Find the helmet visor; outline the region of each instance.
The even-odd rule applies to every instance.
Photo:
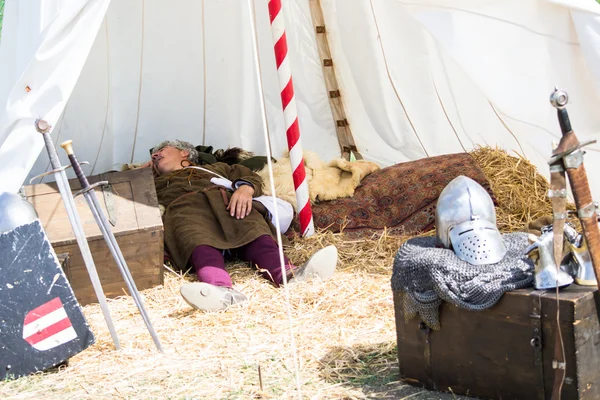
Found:
[[[496,263],[501,261],[507,252],[506,247],[498,230],[495,224],[485,220],[470,220],[454,226],[449,233],[451,244],[456,255],[462,260],[474,265],[483,265]]]

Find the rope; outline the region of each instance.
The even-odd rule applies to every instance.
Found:
[[[105,23],[106,49],[107,73],[107,83],[106,106],[105,104],[106,109],[103,128],[101,138],[99,143],[98,150],[89,175],[93,175],[95,168],[99,158],[105,136],[107,124],[109,113],[109,107],[111,95],[111,73],[110,46],[109,35],[108,18],[106,18],[104,23]]]
[[[375,12],[372,0],[370,0],[370,5],[372,13],[373,19],[378,35],[381,52],[389,81],[400,104],[413,131],[416,137],[426,156],[428,157],[430,156],[427,151],[425,146],[416,130],[416,129],[399,94],[392,78],[384,48],[382,36],[380,31]]]
[[[459,143],[464,152],[466,153],[467,151],[450,118],[443,103],[436,85],[434,77],[432,73],[431,80],[432,78],[432,83],[439,103],[445,116]],[[456,101],[454,104],[456,105]]]
[[[202,146],[206,145],[206,119],[207,105],[206,107],[207,99],[207,91],[206,84],[207,80],[206,61],[206,45],[205,14],[205,0],[202,0],[201,6],[202,32],[202,48],[203,70],[203,119],[202,142]]]
[[[141,37],[140,72],[139,77],[139,81],[137,101],[136,121],[134,133],[132,149],[131,154],[130,163],[133,163],[135,150],[136,146],[140,115],[141,97],[143,78],[144,49],[145,29],[145,0],[142,0]]]

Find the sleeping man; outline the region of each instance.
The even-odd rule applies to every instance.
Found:
[[[216,163],[199,167],[194,164],[199,154],[192,144],[176,140],[161,143],[152,150],[152,160],[144,165],[155,170],[155,183],[159,204],[166,208],[163,217],[165,236],[165,244],[172,261],[176,267],[184,270],[189,263],[195,268],[199,281],[183,285],[180,290],[182,296],[192,307],[206,311],[223,309],[246,300],[245,296],[232,288],[231,278],[225,268],[224,252],[229,251],[239,259],[250,262],[260,268],[262,276],[279,286],[283,283],[278,246],[274,238],[275,227],[253,206],[253,198],[261,195],[261,178],[245,166]],[[337,262],[337,249],[332,245],[318,251],[301,267],[294,267],[284,255],[287,280],[303,280],[312,275],[325,279],[333,275]]]

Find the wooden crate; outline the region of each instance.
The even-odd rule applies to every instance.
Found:
[[[550,399],[554,378],[552,363],[554,356],[556,305],[554,291],[538,291],[531,289],[521,289],[506,293],[493,308],[478,312],[469,312],[444,302],[440,309],[441,331],[432,331],[416,318],[405,322],[399,293],[394,292],[394,299],[400,373],[406,379],[432,389],[492,399]],[[600,331],[596,308],[600,304],[598,290],[594,288],[572,285],[559,293],[561,327],[566,355],[566,378],[562,392],[562,399],[600,399]]]
[[[69,254],[67,253],[57,253],[57,258],[62,269],[65,274],[66,277],[70,284],[70,277],[68,274],[70,271],[70,261]]]
[[[116,221],[113,231],[138,290],[154,287],[163,283],[163,228],[152,174],[150,168],[120,172],[113,172],[89,177],[90,184],[101,180],[110,182],[110,191],[97,187],[95,191],[104,213],[114,217]],[[61,197],[55,183],[25,186],[25,195],[34,206],[56,253],[68,253],[70,262],[65,273],[70,282],[78,301],[83,305],[98,302],[75,238]],[[127,293],[126,285],[91,212],[83,195],[78,195],[75,200],[80,217],[106,297],[111,298]],[[76,178],[69,181],[73,194],[82,188]],[[107,213],[107,203],[111,212]]]

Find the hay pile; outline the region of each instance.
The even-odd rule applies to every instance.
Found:
[[[100,399],[105,398],[288,399],[297,398],[297,386],[285,291],[273,287],[244,263],[229,265],[235,288],[248,296],[249,302],[222,312],[204,313],[195,311],[180,298],[179,287],[194,277],[166,272],[164,286],[142,292],[152,322],[162,342],[166,354],[158,354],[131,297],[125,296],[108,301],[123,348],[116,352],[98,305],[85,306],[83,310],[96,336],[96,344],[71,359],[68,366],[58,370],[0,383],[0,397],[5,399],[48,398]],[[293,282],[289,287],[290,303],[295,346],[299,362],[302,399],[357,399],[372,398],[457,399],[454,395],[428,392],[399,382],[396,349],[396,333],[390,281],[393,257],[406,237],[393,237],[386,234],[371,240],[345,240],[344,235],[321,232],[308,239],[295,239],[285,253],[298,265],[316,250],[330,244],[337,245],[340,256],[338,270],[331,281]],[[498,219],[502,230],[521,229],[526,221],[549,212],[549,204],[544,198],[548,185],[526,161],[489,148],[481,148],[473,152],[490,180],[499,202]]]
[[[500,230],[505,231],[515,231],[522,230],[526,223],[552,214],[551,204],[547,196],[549,184],[546,178],[540,175],[536,167],[520,155],[512,156],[502,150],[485,147],[480,147],[470,153],[475,159],[484,172],[490,183],[493,192],[498,202],[497,213],[497,223]]]

